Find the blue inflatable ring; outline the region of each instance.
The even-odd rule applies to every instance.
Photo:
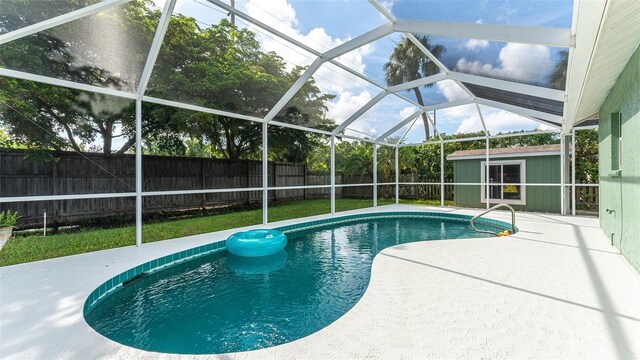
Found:
[[[229,253],[239,256],[250,257],[258,257],[272,255],[284,249],[287,243],[286,235],[277,230],[267,229],[256,229],[237,233],[232,235],[227,239],[226,246]]]

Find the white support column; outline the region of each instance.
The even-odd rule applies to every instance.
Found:
[[[485,182],[486,208],[489,209],[490,207],[490,195],[489,178],[490,170],[489,172],[490,164],[490,158],[489,154],[490,142],[490,138],[487,136],[485,140],[486,144],[485,149],[485,165],[486,163],[485,172]]]
[[[373,147],[373,206],[376,207],[378,206],[378,187],[377,160],[378,144],[374,142]]]
[[[141,124],[142,120],[142,109],[141,100],[137,99],[135,104],[136,108],[136,120],[135,127],[136,131],[135,136],[136,141],[135,144],[135,166],[136,212],[136,246],[142,246],[142,216],[143,212],[142,193],[142,138],[142,128]]]
[[[269,180],[268,171],[268,124],[264,121],[262,128],[263,151],[262,156],[262,171],[263,204],[263,224],[268,224],[268,178]]]
[[[570,197],[568,191],[569,186],[567,185],[569,182],[571,174],[570,171],[570,151],[571,153],[570,146],[571,134],[563,134],[564,142],[564,178],[563,187],[564,211],[564,215],[567,215],[570,211]]]
[[[576,132],[575,128],[572,129],[571,146],[571,194],[572,194],[571,198],[571,202],[572,216],[576,216],[576,157]]]
[[[143,212],[142,193],[142,185],[143,181],[142,164],[142,100],[163,41],[172,14],[177,0],[168,0],[165,4],[162,15],[146,60],[136,94],[136,149],[135,153],[136,169],[136,246],[142,246],[142,216]]]
[[[481,121],[481,122],[485,136],[489,136],[490,135],[487,129],[486,124],[484,120],[482,112],[479,106],[479,104],[475,103],[475,104],[477,111],[478,114]]]
[[[397,145],[395,148],[395,203],[399,205],[399,169],[400,171],[399,162],[399,148]]]
[[[335,186],[336,184],[335,179],[336,175],[335,166],[335,141],[336,137],[332,134],[330,142],[330,165],[331,187],[331,214],[335,214],[336,204],[336,197]]]
[[[562,132],[560,139],[560,147],[561,145],[560,154],[560,185],[561,193],[560,191],[561,203],[561,207],[560,211],[561,215],[565,215],[565,157],[565,136]]]
[[[440,162],[441,160],[440,169],[440,187],[441,185],[440,192],[441,192],[440,197],[440,207],[444,207],[445,199],[445,195],[444,174],[444,143],[442,139],[440,139]]]

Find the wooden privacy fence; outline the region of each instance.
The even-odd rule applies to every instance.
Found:
[[[61,152],[39,153],[37,157],[20,150],[0,151],[0,197],[88,194],[135,192],[135,155],[110,155],[90,153]],[[221,159],[154,156],[143,156],[143,191],[222,189],[229,191],[220,193],[144,196],[143,209],[145,214],[176,211],[203,210],[239,206],[254,206],[262,202],[262,191],[232,191],[236,188],[262,188],[262,162],[249,160],[232,161]],[[135,197],[113,198],[7,203],[0,203],[0,211],[8,209],[21,213],[21,226],[37,226],[43,223],[43,215],[46,209],[49,222],[68,223],[124,216],[130,217],[135,212]],[[278,186],[330,185],[330,172],[308,172],[305,163],[269,162],[268,167],[269,187]],[[270,202],[285,201],[309,198],[330,198],[330,188],[269,190]],[[350,196],[337,187],[336,197]],[[336,183],[342,183],[342,174],[336,174]]]
[[[441,200],[441,192],[440,179],[425,179],[421,178],[416,174],[401,174],[398,180],[402,183],[431,183],[429,184],[422,184],[400,185],[399,190],[400,194],[400,198],[412,200]],[[454,195],[454,186],[445,184],[444,188],[445,194],[445,200],[453,201]]]
[[[154,156],[143,156],[143,191],[223,189],[227,192],[218,193],[145,196],[143,202],[143,212],[147,215],[165,212],[169,213],[189,211],[218,209],[241,206],[258,206],[262,201],[262,191],[233,191],[239,188],[262,188],[262,162],[247,160],[232,161],[219,159]],[[109,155],[89,153],[61,152],[46,153],[44,158],[26,157],[27,153],[19,150],[0,151],[0,197],[87,194],[135,192],[135,155]],[[22,215],[20,226],[40,226],[46,209],[49,223],[72,223],[82,221],[99,221],[104,218],[131,217],[135,211],[135,197],[1,203],[0,211],[7,210],[17,211]],[[326,171],[309,171],[304,163],[269,162],[268,167],[268,179],[270,187],[314,185],[330,185],[330,173]],[[371,174],[357,175],[336,173],[336,184],[366,184],[361,186],[336,187],[336,198],[373,199],[373,180]],[[269,202],[304,199],[330,198],[331,189],[327,188],[269,190]],[[400,197],[404,199],[423,200],[439,200],[441,188],[439,184],[427,185],[400,185]],[[576,184],[576,208],[581,211],[598,211],[598,188]],[[395,198],[395,185],[378,185],[379,198]],[[415,174],[401,174],[400,182],[427,182],[438,183],[440,179],[434,180],[421,179]],[[445,200],[453,200],[453,185],[445,185]],[[388,183],[396,180],[379,178],[378,183]]]
[[[576,210],[583,213],[593,214],[599,211],[599,186],[584,186],[585,182],[576,182],[576,188],[575,186],[576,196]]]

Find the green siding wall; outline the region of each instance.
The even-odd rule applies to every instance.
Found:
[[[600,218],[600,223],[604,232],[627,259],[636,270],[640,271],[640,152],[639,148],[640,140],[640,50],[636,50],[630,61],[626,66],[602,106],[599,114],[600,118],[599,128]],[[622,158],[622,169],[619,176],[612,176],[611,151],[612,140],[611,135],[611,113],[622,112],[622,148],[620,154]],[[606,209],[613,210],[610,215]]]
[[[526,184],[545,183],[560,183],[560,156],[553,156],[517,157],[495,159],[495,161],[510,160],[526,160]],[[560,187],[538,186],[539,187],[527,186],[526,193],[526,205],[514,205],[515,210],[539,212],[560,212]],[[454,160],[454,183],[481,183],[481,165],[482,159],[474,159],[472,160]],[[477,185],[455,185],[454,190],[454,202],[456,206],[473,207],[486,207],[481,201],[481,187]]]

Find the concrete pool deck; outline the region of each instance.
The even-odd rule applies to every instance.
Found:
[[[446,358],[640,358],[640,277],[611,245],[599,228],[597,219],[518,212],[516,219],[520,232],[510,237],[410,243],[387,248],[375,257],[369,288],[353,309],[329,326],[307,337],[275,347],[244,353],[196,356],[152,353],[123,346],[100,335],[87,325],[82,314],[85,298],[101,283],[120,272],[155,258],[225,238],[238,229],[147,244],[141,247],[120,248],[0,268],[0,358],[7,359],[205,359],[213,359]],[[398,205],[379,206],[375,211],[419,210],[448,212],[473,215],[481,210]],[[497,211],[488,216],[497,220],[510,221],[510,213]],[[338,215],[371,212],[371,208],[335,214]],[[268,225],[277,226],[303,221],[296,219]],[[308,220],[330,217],[324,215],[303,219]]]

